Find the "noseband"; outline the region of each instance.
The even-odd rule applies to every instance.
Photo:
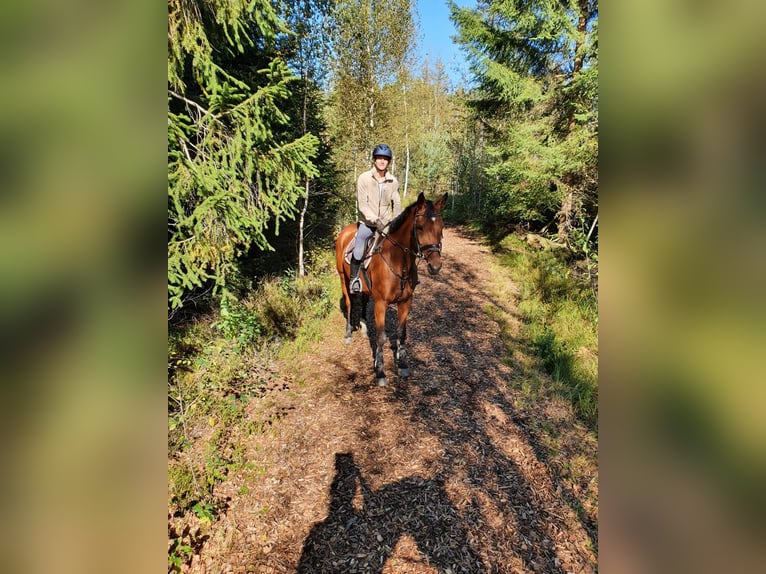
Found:
[[[433,244],[421,245],[416,231],[417,225],[413,222],[413,236],[416,247],[416,256],[427,261],[429,257],[435,253],[441,255],[442,246],[441,242]],[[421,217],[426,217],[426,213],[416,213],[414,218]]]

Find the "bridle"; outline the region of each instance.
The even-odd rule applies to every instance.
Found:
[[[416,248],[414,252],[415,256],[420,259],[428,260],[430,256],[436,253],[441,255],[442,246],[442,242],[430,244],[421,245],[417,234],[417,226],[416,222],[418,217],[426,217],[426,213],[415,213],[412,228],[412,235]],[[384,234],[383,239],[391,242],[406,254],[413,251],[408,247],[402,245],[387,234]],[[432,218],[440,217],[440,215],[437,215]],[[379,251],[380,247],[375,250]]]
[[[402,245],[385,232],[383,235],[383,242],[387,240],[400,249],[404,254],[413,253],[416,257],[416,264],[418,259],[423,259],[427,261],[434,253],[441,255],[442,246],[442,242],[431,244],[421,245],[417,233],[417,226],[416,221],[417,217],[427,217],[425,213],[415,213],[412,228],[412,235],[416,248],[414,252],[409,247]],[[402,292],[409,276],[409,272],[405,269],[401,274],[397,272],[383,255],[381,248],[382,242],[372,252],[379,254],[384,263],[395,276],[400,279]],[[434,217],[442,217],[439,215],[435,215]]]
[[[417,233],[417,217],[426,217],[426,213],[414,213],[415,220],[413,223],[413,236],[416,247],[416,256],[427,261],[429,257],[435,253],[441,255],[442,246],[441,242],[433,244],[421,245]],[[436,215],[434,217],[441,217],[440,215]]]

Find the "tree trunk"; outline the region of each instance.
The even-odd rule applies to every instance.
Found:
[[[408,186],[408,179],[410,163],[410,152],[409,145],[407,142],[406,147],[406,153],[405,176],[405,180],[404,187],[403,198],[406,199]]]
[[[570,82],[574,80],[575,76],[581,71],[584,62],[581,50],[583,44],[583,40],[587,33],[587,23],[590,17],[588,9],[587,0],[581,0],[579,8],[580,12],[577,28],[577,33],[575,43],[574,57]],[[574,108],[571,108],[568,119],[568,134],[574,129],[576,121],[574,115]]]
[[[565,195],[558,218],[558,232],[557,239],[559,243],[568,244],[569,234],[572,224],[572,217],[574,210],[574,194],[575,174],[570,172],[565,174],[562,179],[566,188]],[[583,40],[587,32],[587,23],[590,16],[587,1],[581,0],[579,4],[580,13],[577,28],[577,35],[575,45],[575,56],[571,73],[572,80],[581,71],[583,64],[583,57],[581,51]],[[571,133],[577,125],[573,106],[569,113],[567,129],[567,134]]]
[[[355,195],[356,188],[355,188],[358,177],[357,165],[358,157],[358,152],[355,148],[353,158],[353,179],[351,183],[352,196],[356,196]]]
[[[299,276],[305,276],[306,274],[304,260],[304,225],[309,199],[309,193],[310,183],[308,177],[305,181],[305,196],[303,206],[301,210],[299,218],[298,251],[299,272]]]
[[[375,104],[373,100],[370,106],[369,111],[369,127],[374,130],[374,108]]]
[[[557,242],[564,244],[568,244],[569,234],[571,227],[571,221],[574,208],[574,178],[572,173],[566,173],[563,178],[563,182],[565,186],[565,195],[558,216],[558,227]]]
[[[305,184],[305,194],[303,206],[301,210],[298,225],[298,252],[299,276],[305,276],[304,253],[304,229],[305,215],[307,211],[309,199],[310,180],[306,177]],[[303,95],[302,124],[302,134],[305,135],[307,131],[308,69],[308,58],[305,57],[303,77],[303,85],[304,91]]]
[[[410,163],[410,154],[408,134],[408,122],[407,105],[406,86],[403,85],[403,101],[404,105],[405,127],[405,151],[406,155],[405,160],[405,173],[404,184],[403,199],[406,199],[408,187],[408,179]]]

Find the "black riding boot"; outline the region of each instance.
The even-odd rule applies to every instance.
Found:
[[[351,293],[362,293],[362,285],[359,276],[360,267],[362,262],[355,259],[352,255],[350,262],[350,269],[351,277],[349,285]]]

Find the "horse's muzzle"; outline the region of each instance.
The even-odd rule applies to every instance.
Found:
[[[442,267],[441,256],[439,253],[432,253],[427,259],[427,267],[429,274],[433,275],[437,275],[440,271]]]

